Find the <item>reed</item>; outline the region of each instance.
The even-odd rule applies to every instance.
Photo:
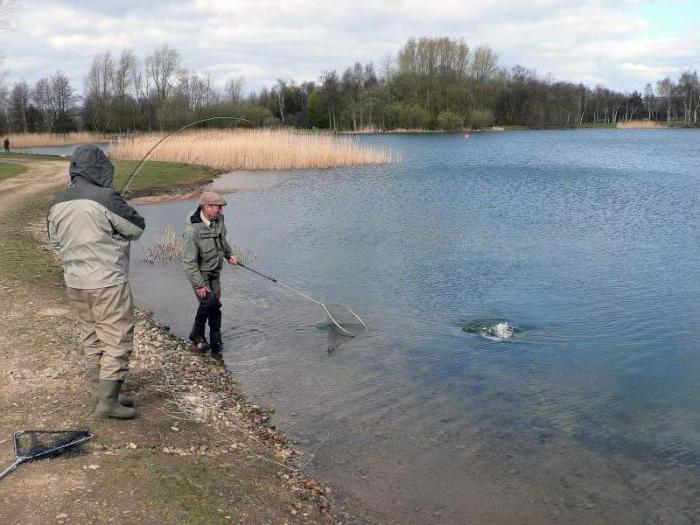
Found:
[[[387,148],[374,148],[359,144],[354,138],[324,133],[312,133],[289,130],[254,129],[250,130],[196,130],[176,135],[164,142],[154,150],[149,159],[208,166],[221,170],[275,170],[328,168],[348,166],[385,164],[394,160],[391,150]],[[140,159],[165,135],[153,134],[121,139],[109,147],[109,156],[114,159]]]
[[[182,250],[182,240],[172,226],[168,225],[160,236],[156,239],[154,243],[146,248],[140,260],[141,262],[145,262],[150,264],[163,263],[179,260]]]
[[[10,147],[15,148],[56,146],[93,143],[100,142],[108,142],[109,138],[100,133],[86,132],[77,132],[64,134],[52,133],[19,133],[6,135],[10,140]]]
[[[163,231],[144,251],[139,261],[150,264],[164,264],[180,260],[182,251],[182,239],[173,226],[167,225]],[[228,239],[228,241],[238,261],[244,264],[248,264],[256,259],[256,255],[253,251],[240,246]]]
[[[631,120],[629,121],[620,121],[616,123],[616,127],[622,129],[651,129],[666,128],[667,126],[663,123],[655,121],[647,120]]]

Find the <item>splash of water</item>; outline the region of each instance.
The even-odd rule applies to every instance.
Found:
[[[516,326],[507,320],[499,318],[484,318],[472,320],[466,323],[463,327],[463,331],[471,333],[476,333],[487,339],[495,341],[503,341],[512,339],[517,330]]]
[[[496,341],[501,341],[509,339],[513,337],[514,331],[514,327],[506,321],[504,322],[500,322],[482,331],[482,335],[486,338]]]

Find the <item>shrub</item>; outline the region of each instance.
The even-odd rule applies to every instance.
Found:
[[[463,127],[463,118],[456,114],[450,111],[442,111],[437,118],[437,124],[439,129],[445,131],[452,131],[457,130]]]
[[[493,126],[494,120],[493,112],[489,109],[484,109],[476,109],[472,111],[470,118],[471,124],[471,128],[475,129],[479,129]]]
[[[408,129],[427,129],[430,119],[428,111],[415,104],[413,104],[403,108],[401,115],[401,127]]]

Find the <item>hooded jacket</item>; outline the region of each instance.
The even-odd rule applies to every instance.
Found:
[[[202,288],[210,278],[217,278],[223,263],[223,259],[231,256],[233,251],[227,239],[227,232],[222,214],[208,226],[201,219],[201,210],[199,206],[196,211],[187,218],[183,237],[181,261],[183,269],[194,289]]]
[[[65,282],[68,287],[82,289],[104,288],[128,282],[130,247],[130,241],[139,239],[145,227],[145,220],[112,188],[114,167],[102,150],[93,144],[77,147],[71,158],[69,170],[71,181],[67,189],[57,195],[49,211],[48,219],[49,241],[58,249],[63,261]]]

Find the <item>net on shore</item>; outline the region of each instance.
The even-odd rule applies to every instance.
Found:
[[[16,459],[14,463],[0,473],[0,479],[8,474],[24,462],[56,456],[79,446],[92,438],[92,434],[86,430],[22,430],[13,433],[13,442]]]

